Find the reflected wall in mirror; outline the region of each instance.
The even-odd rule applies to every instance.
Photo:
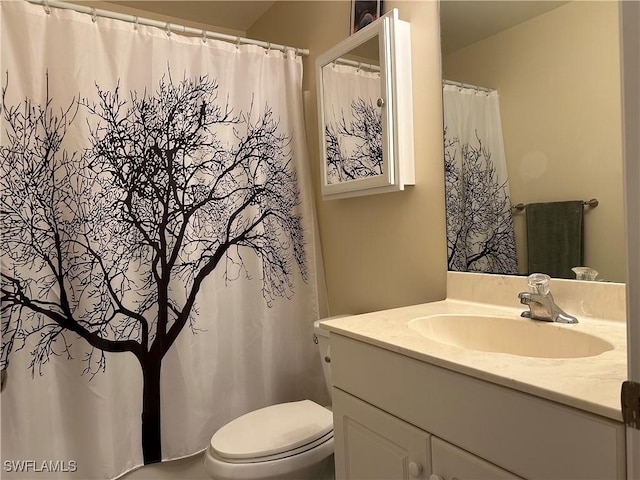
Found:
[[[325,199],[380,193],[404,189],[405,184],[413,184],[413,146],[411,102],[410,35],[408,23],[399,20],[396,8],[318,57],[316,64],[318,87],[322,194]]]
[[[557,202],[598,200],[598,208],[584,207],[582,222],[584,252],[583,265],[598,271],[598,280],[625,282],[626,274],[622,173],[620,70],[618,2],[456,1],[442,0],[441,8],[443,78],[447,80],[484,87],[497,92],[511,205],[531,205],[530,211],[511,210],[515,235],[518,274],[529,273],[527,222],[533,218],[534,204],[553,205]],[[555,251],[556,245],[541,245],[537,250]],[[486,153],[478,142],[471,146],[482,154]],[[502,240],[486,250],[505,244]],[[475,91],[475,95],[487,95],[486,91]],[[531,243],[535,240],[530,231]]]

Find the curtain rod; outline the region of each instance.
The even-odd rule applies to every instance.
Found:
[[[376,72],[380,72],[380,66],[373,64],[366,63],[362,62],[358,62],[356,61],[343,58],[338,58],[332,63],[356,67],[359,69],[364,69]]]
[[[467,88],[488,93],[494,92],[498,90],[489,88],[485,87],[482,87],[474,85],[443,79],[442,81],[443,85],[449,85],[458,87],[463,88]]]
[[[189,27],[183,25],[160,21],[128,14],[123,14],[102,9],[55,0],[26,0],[30,3],[40,5],[49,13],[51,7],[70,10],[91,15],[94,19],[98,16],[127,22],[137,24],[165,29],[168,34],[172,32],[192,35],[215,39],[237,44],[245,44],[256,45],[265,48],[286,52],[290,50],[295,52],[295,54],[305,56],[309,55],[309,50],[300,48],[291,47],[274,43],[256,40],[243,37],[224,34],[206,30]]]

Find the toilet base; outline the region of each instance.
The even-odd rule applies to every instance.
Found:
[[[289,475],[285,476],[280,475],[276,477],[266,477],[260,480],[335,480],[335,474],[334,455],[332,454],[320,463],[306,467],[291,473]]]
[[[335,480],[335,467],[334,456],[333,454],[326,458],[322,467],[319,471],[319,474],[316,480]]]

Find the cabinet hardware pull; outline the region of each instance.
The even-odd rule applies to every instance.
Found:
[[[410,462],[409,465],[409,471],[410,475],[414,477],[418,477],[422,472],[423,468],[421,464],[419,463],[414,462]]]

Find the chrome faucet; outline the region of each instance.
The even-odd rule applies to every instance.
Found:
[[[550,278],[548,275],[536,273],[531,275],[527,278],[527,282],[533,291],[529,292],[522,292],[517,295],[521,304],[527,305],[530,309],[520,313],[522,317],[543,321],[563,323],[579,323],[575,317],[564,312],[556,303],[549,289],[549,282]]]

